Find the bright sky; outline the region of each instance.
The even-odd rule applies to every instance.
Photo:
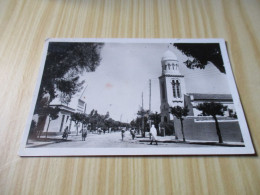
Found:
[[[222,73],[212,64],[207,65],[204,70],[196,69],[192,70],[187,68],[183,63],[188,58],[175,48],[167,44],[149,43],[151,44],[136,43],[132,44],[112,43],[106,43],[102,49],[101,54],[102,60],[95,72],[89,73],[89,72],[84,75],[87,87],[84,95],[87,105],[86,113],[89,113],[92,109],[96,109],[101,114],[105,114],[108,110],[111,118],[125,122],[129,122],[137,116],[136,114],[142,103],[142,91],[144,95],[144,109],[149,109],[149,78],[152,85],[151,89],[152,93],[151,108],[153,112],[160,112],[160,97],[159,80],[158,78],[161,74],[161,58],[163,54],[168,48],[175,53],[178,58],[180,66],[180,72],[185,76],[186,88],[187,93],[230,93],[227,86],[226,75]]]

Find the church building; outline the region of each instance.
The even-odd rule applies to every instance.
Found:
[[[160,105],[161,113],[161,121],[166,122],[167,122],[173,119],[170,115],[169,113],[170,107],[179,106],[183,107],[184,105],[184,94],[186,94],[186,90],[185,86],[184,75],[181,74],[179,70],[179,64],[178,60],[176,56],[172,51],[168,50],[163,54],[162,60],[161,58],[162,74],[159,78],[160,86],[161,107]]]
[[[187,106],[189,110],[188,116],[184,119],[184,129],[186,132],[186,140],[216,141],[217,137],[215,129],[215,123],[211,116],[202,116],[202,112],[197,109],[196,106],[201,103],[208,102],[213,102],[220,103],[227,107],[227,111],[225,111],[224,116],[218,116],[220,125],[223,131],[224,139],[231,141],[239,141],[240,143],[242,137],[237,119],[235,110],[233,100],[231,94],[216,94],[194,93],[187,93],[185,83],[185,76],[181,73],[179,68],[181,64],[180,64],[176,55],[172,51],[168,50],[163,54],[161,61],[162,72],[159,78],[160,94],[161,104],[160,108],[161,112],[161,122],[167,122],[174,121],[174,131],[177,138],[182,138],[182,134],[180,128],[180,121],[170,113],[170,107],[178,106],[183,107]]]

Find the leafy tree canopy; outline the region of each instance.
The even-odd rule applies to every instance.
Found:
[[[159,124],[161,121],[161,116],[162,115],[158,114],[158,112],[154,112],[156,113],[151,113],[149,116],[152,121],[153,121],[156,128],[157,130],[159,128]]]
[[[58,113],[59,115],[60,109],[58,107],[52,108],[54,107],[48,107],[47,109],[49,110],[47,111],[49,114],[50,119],[53,120],[57,119],[59,117]]]
[[[220,103],[211,102],[209,103],[203,103],[198,105],[197,108],[198,110],[202,111],[202,112],[204,116],[206,115],[211,116],[215,117],[213,116],[219,115],[223,116],[224,115],[224,111],[228,110],[227,109],[227,106],[224,106],[224,105]]]
[[[207,65],[209,61],[213,63],[219,70],[220,72],[225,73],[225,70],[223,61],[219,45],[218,43],[174,43],[173,45],[183,52],[185,55],[195,58],[191,61],[192,60],[186,60],[188,61],[184,62],[188,68],[192,69],[197,68],[204,69],[206,65]]]
[[[172,114],[177,117],[177,119],[183,120],[183,117],[188,115],[189,109],[186,107],[174,106],[176,107],[171,107],[171,114]]]
[[[49,95],[49,102],[53,100],[58,95],[57,91],[61,94],[60,97],[62,102],[66,103],[70,102],[72,96],[77,92],[81,90],[83,85],[84,81],[79,81],[79,74],[85,71],[94,71],[99,64],[101,60],[100,51],[103,45],[102,43],[79,43],[75,42],[71,43],[65,42],[50,42],[49,45],[41,84],[37,101],[37,105],[39,106],[40,102],[46,93]]]
[[[76,112],[77,113],[72,113],[71,116],[71,120],[75,122],[77,125],[79,122],[83,122],[86,117],[85,118],[85,114]]]

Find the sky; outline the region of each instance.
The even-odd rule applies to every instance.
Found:
[[[143,99],[144,109],[149,109],[149,79],[151,79],[151,111],[160,113],[160,96],[159,81],[158,77],[161,76],[161,59],[165,51],[170,50],[175,53],[179,61],[180,71],[184,76],[186,84],[186,93],[216,93],[231,94],[227,84],[226,75],[220,72],[213,64],[209,63],[205,69],[189,69],[182,63],[188,59],[184,54],[176,48],[168,44],[152,43],[105,43],[104,47],[102,48],[101,55],[102,60],[95,72],[88,72],[83,74],[82,77],[85,81],[86,88],[83,95],[84,99],[87,104],[86,111],[87,115],[93,109],[98,110],[98,113],[103,114],[109,113],[112,119],[124,122],[129,122],[137,117],[137,112],[140,108],[142,104],[142,92],[143,94]]]

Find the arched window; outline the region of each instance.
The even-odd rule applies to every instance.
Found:
[[[180,98],[181,97],[180,86],[180,84],[178,80],[176,81],[176,85],[177,97]]]
[[[176,98],[176,84],[174,80],[173,79],[172,83],[173,97]]]
[[[165,99],[165,87],[164,82],[161,83],[162,95],[162,99]]]
[[[167,65],[165,65],[165,70],[167,70]]]
[[[164,122],[167,122],[167,118],[168,117],[164,116]]]

